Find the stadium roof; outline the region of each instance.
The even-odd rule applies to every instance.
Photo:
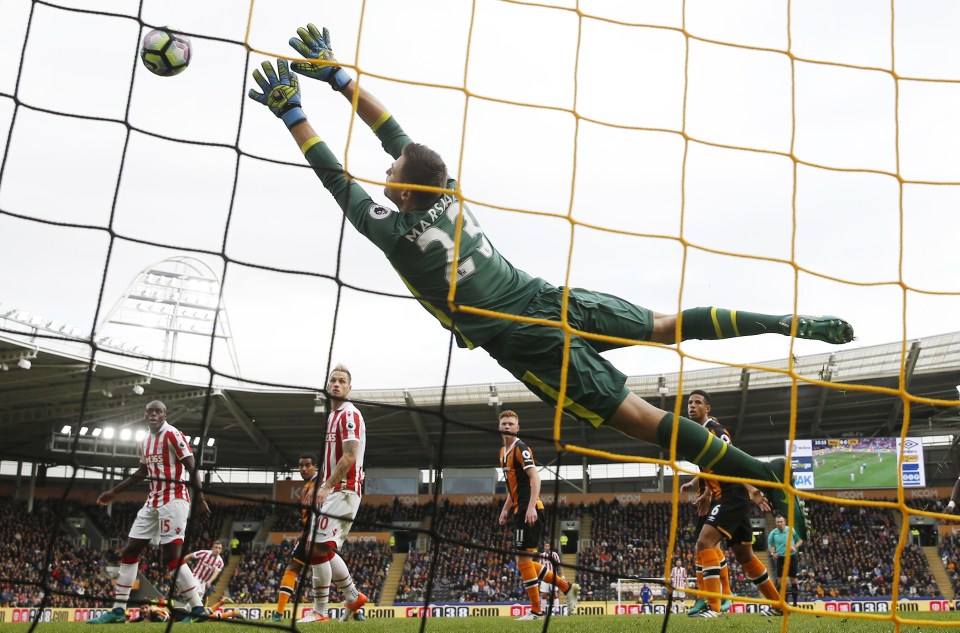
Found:
[[[24,336],[2,333],[0,343],[0,389],[0,459],[69,464],[74,442],[80,450],[75,457],[79,466],[136,466],[134,442],[119,439],[120,429],[142,430],[145,403],[158,398],[168,404],[169,420],[188,435],[201,435],[203,419],[210,420],[208,436],[215,438],[215,456],[208,448],[207,465],[218,468],[285,470],[295,467],[299,453],[321,447],[322,397],[313,392],[247,387],[215,387],[177,382],[97,359],[91,372],[89,355],[46,349]],[[960,378],[960,332],[906,342],[849,350],[794,359],[795,381],[787,372],[787,361],[761,364],[768,369],[729,367],[683,372],[683,391],[701,388],[711,392],[714,412],[731,430],[738,446],[753,454],[782,454],[790,423],[791,400],[796,397],[796,437],[899,436],[904,416],[909,413],[911,435],[949,435],[960,431],[960,409],[944,401],[957,401]],[[494,465],[494,453],[501,441],[495,432],[497,410],[508,407],[520,413],[524,438],[538,450],[539,462],[551,462],[553,412],[517,382],[427,389],[353,391],[353,396],[368,422],[367,466],[376,468],[481,467]],[[610,429],[593,430],[564,417],[561,441],[599,451],[658,457],[658,449],[637,443]],[[629,388],[667,411],[673,408],[680,375],[630,377]],[[118,436],[92,438],[94,428],[114,427]],[[805,381],[821,380],[843,384],[832,389]],[[581,463],[581,456],[568,453],[562,463]],[[88,434],[78,437],[76,426],[81,417]],[[900,397],[901,366],[907,403]],[[71,436],[60,433],[64,425],[74,425]],[[18,367],[20,357],[28,361],[29,369]],[[863,387],[882,387],[883,392],[864,391]],[[610,460],[590,457],[590,463]]]

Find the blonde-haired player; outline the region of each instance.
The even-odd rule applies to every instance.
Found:
[[[326,386],[330,411],[326,423],[324,449],[320,459],[320,485],[315,494],[315,504],[319,509],[319,514],[309,529],[307,537],[312,546],[310,550],[315,596],[314,611],[299,622],[323,621],[327,619],[330,585],[335,584],[343,594],[345,606],[340,620],[344,622],[355,617],[367,601],[367,596],[358,590],[346,564],[337,552],[346,538],[358,510],[361,498],[366,437],[364,420],[360,412],[348,399],[353,386],[351,373],[345,365],[339,364],[330,372]]]

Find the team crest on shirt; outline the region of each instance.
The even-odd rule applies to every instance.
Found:
[[[376,219],[383,219],[388,217],[391,213],[390,209],[378,204],[372,203],[370,207],[368,212],[371,218]]]

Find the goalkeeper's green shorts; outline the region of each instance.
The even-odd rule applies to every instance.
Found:
[[[600,426],[610,418],[627,396],[626,376],[599,354],[603,351],[625,347],[630,343],[613,343],[571,335],[566,391],[563,403],[564,411],[596,427]],[[562,328],[528,323],[516,323],[483,346],[497,362],[548,404],[557,405],[559,398],[561,369],[564,351],[564,332]],[[571,288],[568,303],[568,321],[571,327],[582,332],[599,334],[637,341],[649,341],[653,330],[653,312],[612,295]],[[546,284],[522,312],[522,316],[559,322],[563,290]]]

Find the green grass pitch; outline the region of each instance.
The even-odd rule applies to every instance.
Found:
[[[268,625],[264,622],[248,621],[242,623],[214,622],[191,624],[173,624],[173,628],[179,630],[189,627],[207,633],[238,633],[258,631],[272,631],[278,633],[295,630],[308,632],[334,629],[359,633],[415,633],[421,630],[421,621],[417,619],[382,619],[358,623],[340,624],[333,622],[302,625],[295,629]],[[663,616],[650,615],[636,616],[609,616],[580,616],[551,618],[547,631],[555,633],[654,633],[661,630]],[[671,615],[667,629],[671,633],[702,632],[747,633],[773,632],[782,630],[783,618],[750,614],[736,614],[714,619],[689,618],[684,615]],[[437,618],[427,620],[424,630],[437,633],[532,633],[544,630],[544,621],[518,622],[506,617],[492,618]],[[789,616],[786,630],[790,632],[845,633],[876,633],[894,631],[893,622],[868,620],[847,615],[840,617],[805,615]],[[912,619],[935,620],[938,625],[922,626],[908,622],[901,624],[901,631],[912,633],[960,631],[960,612],[942,613],[911,613],[904,616]],[[117,625],[93,625],[72,623],[40,623],[36,630],[46,633],[93,633],[98,630],[117,631]],[[122,626],[146,633],[158,633],[167,630],[167,624],[159,623],[152,624],[136,623]],[[2,625],[3,633],[26,633],[31,625],[6,623]]]
[[[818,458],[824,461],[823,466],[815,466],[813,470],[816,489],[879,488],[896,488],[898,484],[897,465],[897,456],[894,451],[882,452],[883,460],[879,460],[876,452],[839,451],[825,454]],[[862,463],[866,463],[863,474],[859,473]],[[854,481],[850,477],[850,473],[854,473]]]

